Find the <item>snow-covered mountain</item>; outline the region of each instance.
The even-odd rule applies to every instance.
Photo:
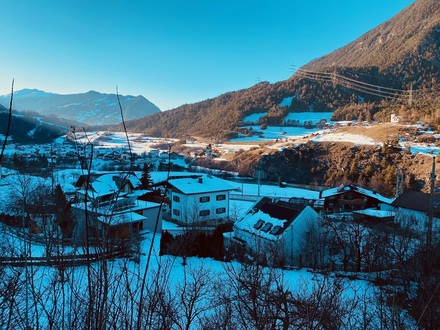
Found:
[[[37,89],[24,89],[14,93],[13,105],[15,110],[24,111],[34,111],[44,115],[50,115],[54,114],[60,118],[70,119],[88,125],[111,125],[121,123],[121,116],[116,94],[104,94],[94,91],[90,91],[85,93],[61,95],[61,94],[48,93]],[[119,95],[125,120],[133,120],[145,117],[155,113],[160,112],[159,108],[142,96],[125,96]],[[10,95],[0,96],[0,104],[8,105],[10,100]]]

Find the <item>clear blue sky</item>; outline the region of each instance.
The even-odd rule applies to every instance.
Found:
[[[291,74],[292,65],[299,67],[314,59],[343,46],[390,18],[415,1],[413,0],[280,0],[265,1],[233,0],[156,0],[131,1],[99,0],[0,0],[0,96],[10,93],[11,79],[15,78],[15,89],[35,88],[50,92],[65,94],[94,90],[105,93],[114,93],[117,85],[121,95],[142,95],[164,110],[214,97],[224,93],[250,87],[259,80],[273,82],[287,79]]]

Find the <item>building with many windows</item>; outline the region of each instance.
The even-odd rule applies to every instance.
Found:
[[[197,224],[202,225],[211,224],[215,224],[229,219],[229,195],[231,191],[236,189],[229,182],[213,176],[207,175],[200,175],[202,176],[172,179],[168,181],[167,198],[170,202],[167,208],[168,217],[184,225],[192,225]]]

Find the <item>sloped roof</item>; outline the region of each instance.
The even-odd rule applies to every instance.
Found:
[[[96,197],[101,196],[112,194],[120,190],[123,185],[128,183],[133,189],[141,184],[139,180],[134,174],[123,174],[122,177],[120,173],[91,173],[89,179],[92,191],[89,190],[89,196],[96,198]],[[75,187],[80,188],[87,180],[87,175],[83,175],[76,181]]]
[[[353,213],[378,218],[386,218],[393,217],[395,216],[395,212],[391,211],[380,210],[374,209],[366,209],[362,210],[357,210],[353,211]]]
[[[347,185],[341,184],[340,186],[322,191],[320,194],[320,198],[326,198],[332,196],[340,195],[350,191],[355,192],[357,192],[368,197],[376,199],[381,202],[388,204],[391,204],[393,201],[393,199],[388,198],[381,195],[375,192],[353,185]]]
[[[130,223],[138,222],[146,220],[147,218],[135,212],[129,212],[127,213],[123,213],[115,214],[111,216],[100,216],[99,215],[98,220],[109,225],[113,226]]]
[[[226,181],[222,179],[213,176],[203,175],[196,178],[192,177],[177,179],[169,180],[169,184],[172,188],[177,190],[182,193],[187,195],[204,193],[226,191],[235,190],[236,188]]]
[[[391,205],[397,208],[403,208],[428,213],[430,206],[430,194],[411,190],[405,190],[400,196],[395,199]],[[440,218],[440,194],[433,194],[433,215]]]
[[[271,240],[279,239],[285,231],[303,211],[308,206],[283,202],[279,202],[273,203],[269,197],[263,197],[239,220],[234,225],[235,228],[252,233],[258,236]]]

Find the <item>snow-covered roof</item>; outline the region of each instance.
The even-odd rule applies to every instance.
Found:
[[[366,209],[362,210],[356,210],[352,212],[355,213],[359,214],[373,217],[380,218],[394,217],[395,213],[396,212],[390,211],[381,210],[373,209]]]
[[[127,212],[129,213],[125,213],[115,214],[111,216],[102,216],[98,217],[98,220],[104,223],[111,225],[117,225],[136,222],[139,222],[147,219],[146,217],[134,212]]]
[[[127,197],[132,197],[134,196],[139,197],[148,193],[151,193],[152,191],[153,190],[141,189],[139,190],[135,190],[128,194],[127,193]]]
[[[169,180],[170,186],[184,194],[194,194],[214,192],[235,190],[236,188],[229,183],[225,180],[213,176],[203,175],[196,178],[186,178]]]
[[[168,179],[169,180],[179,179],[193,177],[197,177],[201,175],[201,174],[191,172],[181,171],[172,171],[168,173],[168,171],[153,171],[150,173],[151,177],[151,178],[154,183],[155,184],[159,184],[164,182]]]
[[[287,220],[278,219],[270,216],[269,214],[265,213],[259,210],[255,213],[249,212],[239,221],[235,225],[236,228],[246,231],[265,238],[271,240],[276,240],[278,236],[271,233],[273,229],[274,230],[278,229],[278,228],[282,229]]]
[[[134,187],[140,186],[140,180],[133,174],[126,174],[110,173],[108,174],[90,174],[90,183],[92,190],[91,192],[89,188],[89,196],[96,198],[96,197],[103,196],[115,193],[119,191],[124,184],[128,182]],[[82,185],[86,179],[83,175],[77,182],[76,186],[82,186]]]
[[[72,207],[79,209],[85,209],[86,206],[90,211],[92,211],[102,215],[116,214],[125,213],[150,209],[157,208],[161,206],[161,204],[149,201],[146,201],[135,199],[135,196],[130,198],[120,198],[108,204],[104,204],[97,207],[93,206],[92,202],[83,203],[83,202],[72,204]],[[118,209],[118,205],[120,207],[125,206],[125,208]]]
[[[254,207],[249,210],[243,217],[234,224],[234,229],[237,229],[249,232],[253,234],[269,240],[276,240],[280,238],[284,232],[307,206],[301,205],[296,205],[284,202],[273,203],[269,198],[264,197],[255,203]]]
[[[357,192],[368,197],[376,199],[381,202],[388,204],[391,204],[393,201],[393,199],[387,198],[375,192],[362,188],[358,187],[354,185],[347,185],[341,184],[340,186],[322,191],[320,195],[320,198],[326,198],[332,196],[343,194],[350,191]]]

